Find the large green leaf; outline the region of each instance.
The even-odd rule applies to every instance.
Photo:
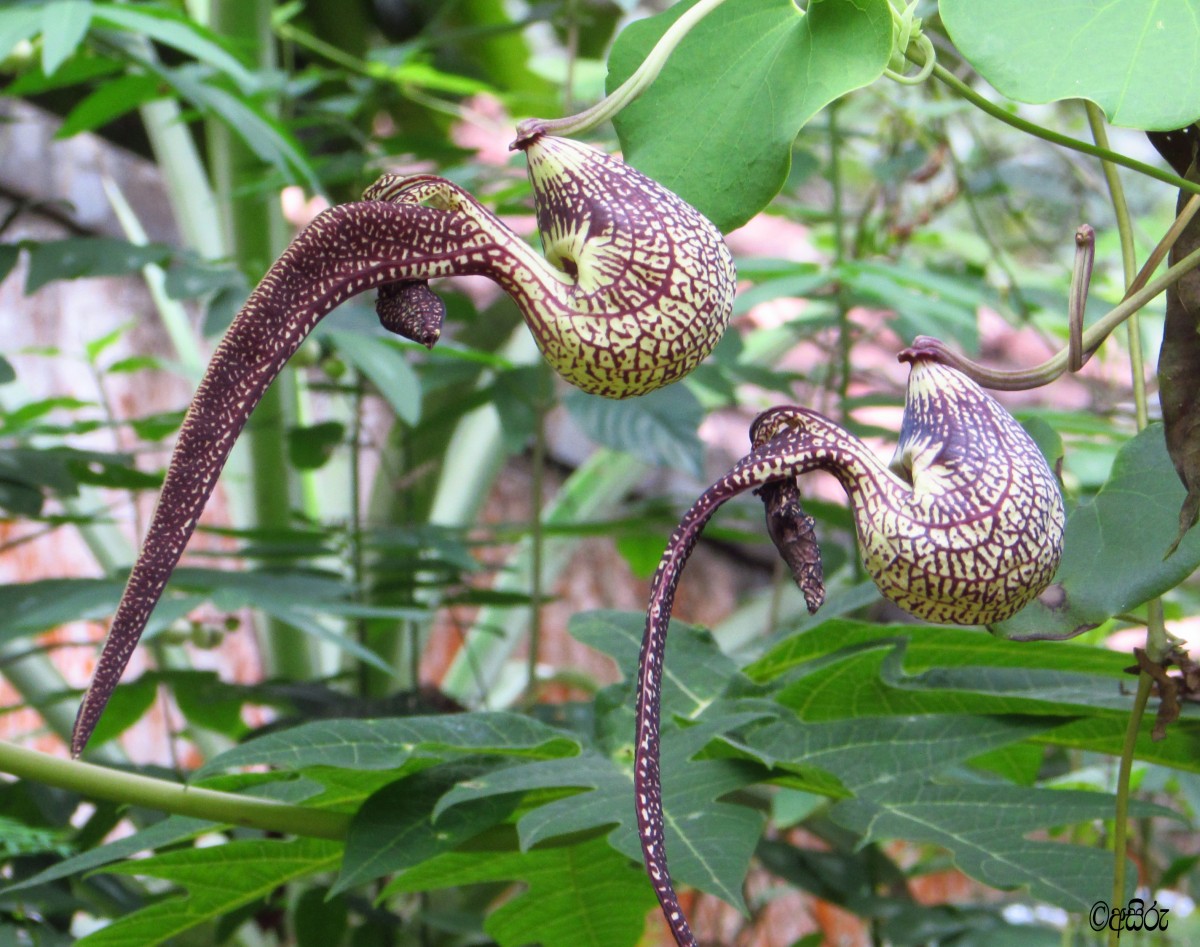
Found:
[[[187,896],[168,897],[134,913],[119,917],[110,924],[76,942],[91,947],[150,947],[164,942],[192,928],[267,897],[289,881],[336,868],[342,855],[340,844],[312,839],[282,840],[240,840],[206,848],[187,848],[105,868],[107,872],[159,878],[187,887]]]
[[[524,881],[528,890],[508,899],[488,916],[483,928],[502,947],[520,947],[536,943],[548,947],[632,947],[640,941],[654,896],[642,870],[598,839],[580,844],[540,849],[524,853],[471,850],[443,855],[406,872],[388,887],[386,894],[413,892],[491,882]]]
[[[880,77],[892,49],[892,20],[886,0],[813,0],[806,15],[790,0],[729,0],[702,19],[679,45],[651,87],[614,119],[626,160],[694,205],[724,231],[734,230],[763,208],[782,187],[789,172],[793,142],[801,127],[831,101]],[[610,54],[608,85],[610,91],[631,74],[670,25],[693,3],[681,2],[655,17],[635,22],[623,31]]]
[[[903,669],[909,675],[937,668],[981,667],[1002,668],[1034,668],[1121,677],[1128,658],[1103,648],[1047,642],[1016,643],[994,638],[977,630],[948,626],[884,625],[838,618],[821,622],[801,633],[786,638],[743,669],[752,680],[764,682],[773,680],[818,659],[836,655],[836,660],[878,644],[890,646],[904,642]],[[811,719],[825,719],[863,713],[866,708],[847,706],[845,711],[826,711],[823,704],[816,703],[805,715]]]
[[[1039,104],[1069,98],[1087,98],[1098,104],[1114,124],[1141,129],[1169,130],[1185,126],[1200,117],[1200,21],[1194,0],[1155,0],[1098,3],[1093,0],[1058,0],[1049,4],[1035,0],[940,0],[941,19],[959,51],[999,91],[1017,101]]]
[[[928,716],[860,717],[817,723],[782,717],[748,733],[745,744],[804,774],[813,766],[833,775],[855,798],[842,801],[830,813],[836,821],[863,834],[863,842],[900,838],[941,845],[953,852],[960,868],[977,879],[1001,889],[1027,885],[1036,897],[1076,911],[1090,905],[1111,874],[1111,857],[1105,851],[1024,838],[1037,829],[1109,816],[1115,800],[1107,794],[1062,792],[1009,785],[954,785],[950,768],[977,755],[1037,735],[1054,725],[1053,718],[932,715]],[[1153,814],[1172,816],[1169,810],[1154,808]]]
[[[778,681],[775,699],[805,720],[818,721],[920,714],[1021,714],[1073,719],[1031,737],[1033,741],[1119,756],[1133,696],[1125,686],[1129,657],[1107,649],[1057,642],[1011,642],[971,629],[901,625],[888,626],[833,619],[786,640],[745,669],[755,681]],[[1200,717],[1186,712],[1161,741],[1153,741],[1148,732],[1136,743],[1137,759],[1189,770],[1199,769]]]
[[[1081,503],[1068,517],[1063,556],[1053,585],[1038,599],[1015,616],[990,628],[995,634],[1015,639],[1068,637],[1092,627],[1117,614],[1127,612],[1178,585],[1200,566],[1200,532],[1191,531],[1171,556],[1163,558],[1178,533],[1178,513],[1185,495],[1166,450],[1162,426],[1155,423],[1126,443],[1116,457],[1108,480],[1094,499]]]

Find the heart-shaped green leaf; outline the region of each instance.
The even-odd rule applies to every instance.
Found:
[[[996,90],[1017,101],[1038,104],[1070,98],[1085,98],[1097,103],[1115,125],[1151,130],[1168,130],[1185,126],[1200,117],[1200,25],[1194,0],[1150,0],[1146,2],[1097,3],[1092,0],[1057,0],[1051,4],[1026,0],[940,0],[941,19],[959,51]]]
[[[794,139],[802,126],[831,101],[880,77],[892,48],[892,25],[887,0],[814,0],[803,14],[791,0],[728,0],[707,16],[680,43],[651,87],[614,119],[627,161],[683,197],[726,232],[742,225],[770,201],[787,179]],[[657,16],[636,22],[621,33],[609,58],[608,85],[610,92],[634,71],[661,36],[693,3],[684,1]]]

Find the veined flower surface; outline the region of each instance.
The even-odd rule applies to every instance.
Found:
[[[638,673],[634,778],[639,832],[646,867],[676,941],[683,947],[697,944],[675,894],[666,859],[660,772],[660,698],[666,638],[675,592],[687,560],[705,524],[722,504],[746,490],[758,491],[766,507],[768,532],[796,578],[811,612],[824,600],[820,556],[811,519],[802,510],[796,478],[819,469],[834,475],[847,494],[855,522],[863,564],[884,596],[918,618],[941,623],[988,624],[1009,618],[1050,584],[1062,553],[1065,513],[1057,481],[1033,439],[1003,407],[965,376],[919,347],[900,355],[912,364],[898,444],[890,465],[885,465],[863,442],[823,415],[803,407],[778,407],[762,413],[751,426],[752,450],[696,500],[672,535],[652,583]]]
[[[376,309],[385,328],[432,347],[440,336],[445,309],[428,284],[434,278],[464,274],[487,275],[514,298],[545,357],[562,377],[586,391],[614,398],[643,394],[683,377],[712,350],[727,325],[735,288],[733,260],[718,231],[703,216],[655,182],[613,158],[587,146],[534,133],[518,143],[528,156],[538,221],[544,228],[547,258],[540,255],[465,190],[437,175],[383,176],[358,201],[328,208],[295,238],[262,279],[216,349],[181,428],[156,510],[77,717],[71,751],[81,753],[182,553],[234,443],[264,392],[317,323],[343,300],[368,289],[380,288]]]

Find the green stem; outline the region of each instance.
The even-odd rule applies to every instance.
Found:
[[[209,151],[218,203],[223,212],[227,246],[254,284],[287,243],[287,229],[274,194],[264,186],[268,168],[226,125],[212,120],[208,127]],[[250,521],[238,525],[286,531],[291,525],[292,499],[297,487],[286,453],[286,430],[293,421],[298,394],[297,374],[287,369],[267,390],[244,431],[245,470],[250,481],[241,488],[250,496]],[[254,55],[258,67],[269,70],[275,67],[274,38],[271,29],[271,5],[261,0],[214,0],[211,9],[213,30]],[[313,678],[321,666],[319,646],[309,637],[274,620],[263,619],[259,625],[265,661],[271,674],[294,680]]]
[[[1191,193],[1200,193],[1200,183],[1188,181],[1172,173],[1088,142],[1055,132],[1012,114],[1004,108],[991,102],[938,63],[933,69],[933,75],[969,102],[993,117],[1019,130],[1038,138],[1060,146],[1112,162]],[[924,58],[910,55],[914,62],[924,65]]]
[[[1122,254],[1124,281],[1127,291],[1137,274],[1136,256],[1132,223],[1120,178],[1116,167],[1111,161],[1103,160],[1102,165],[1116,219]],[[1144,429],[1148,423],[1147,402],[1144,381],[1144,368],[1139,319],[1135,311],[1126,323],[1127,339],[1131,363],[1135,409],[1138,431]],[[1103,114],[1093,102],[1085,102],[1086,112],[1090,128],[1097,146],[1109,151]]]
[[[41,784],[78,793],[88,798],[146,807],[172,814],[202,818],[216,822],[281,833],[340,841],[345,838],[351,818],[348,814],[290,805],[269,800],[198,788],[41,753],[0,741],[0,771]]]
[[[1115,907],[1124,903],[1126,872],[1127,831],[1130,796],[1130,780],[1137,739],[1153,681],[1147,672],[1143,671],[1138,676],[1138,685],[1124,740],[1119,764],[1113,838],[1114,863],[1114,878],[1111,905]],[[1116,947],[1119,943],[1119,930],[1109,933],[1109,946]],[[1154,600],[1159,606],[1159,614],[1161,619],[1161,604]]]
[[[349,442],[349,524],[348,547],[353,587],[353,600],[362,606],[366,600],[365,591],[366,575],[363,536],[364,526],[362,512],[361,477],[361,460],[363,425],[364,380],[357,371],[352,401],[353,414]],[[360,659],[356,664],[356,675],[358,696],[363,699],[370,694],[371,682],[370,667]],[[367,619],[360,617],[354,621],[356,639],[363,648],[371,647]]]
[[[1041,364],[1032,368],[1012,371],[992,369],[954,352],[936,339],[921,337],[919,341],[925,347],[935,348],[941,359],[969,376],[982,386],[997,390],[1026,390],[1047,384],[1061,375],[1068,367],[1069,349],[1064,349]],[[1131,294],[1083,333],[1083,351],[1085,356],[1095,351],[1111,333],[1151,300],[1200,264],[1200,248],[1173,265],[1160,276],[1146,283],[1144,287]]]
[[[725,0],[701,0],[675,20],[665,32],[636,70],[615,90],[595,105],[577,114],[557,119],[531,119],[521,123],[517,130],[517,142],[541,133],[566,136],[583,133],[611,119],[639,96],[652,84],[678,45],[705,16],[721,4]]]
[[[544,583],[543,565],[544,549],[544,532],[542,518],[546,456],[545,401],[539,394],[535,407],[535,423],[531,462],[530,503],[531,507],[530,530],[530,619],[528,637],[528,666],[525,699],[529,705],[536,703],[538,686],[538,662],[542,636],[542,606]]]
[[[840,273],[846,257],[845,236],[845,213],[841,163],[841,137],[837,121],[838,105],[836,101],[829,107],[827,117],[830,153],[830,165],[829,174],[832,202],[831,211],[834,234],[834,255],[835,271]],[[849,312],[843,281],[839,279],[837,284],[836,301],[838,321],[838,384],[839,406],[844,420],[850,379],[850,360],[851,346]]]
[[[1125,895],[1131,773],[1138,735],[1140,731],[1152,684],[1151,676],[1144,670],[1139,673],[1137,691],[1127,727],[1118,767],[1113,839],[1114,874],[1111,906],[1115,907],[1124,903]],[[1103,160],[1102,165],[1114,210],[1122,252],[1124,282],[1127,292],[1138,276],[1132,224],[1120,179],[1115,165],[1110,160]],[[1145,377],[1139,322],[1135,311],[1126,325],[1131,363],[1131,375],[1138,431],[1143,430],[1148,423]],[[1086,102],[1086,109],[1089,126],[1097,145],[1107,151],[1108,143],[1103,114],[1094,103]],[[1148,605],[1148,627],[1155,624],[1165,632],[1161,598],[1153,598]],[[1118,947],[1120,931],[1109,931],[1109,947]],[[1148,638],[1154,634],[1148,630]]]

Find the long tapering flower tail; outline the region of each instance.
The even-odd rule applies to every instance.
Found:
[[[645,863],[673,935],[680,947],[696,944],[675,892],[666,859],[660,773],[660,694],[666,639],[675,592],[684,566],[705,524],[723,503],[751,488],[764,500],[769,535],[791,569],[811,612],[820,606],[824,591],[812,519],[802,511],[796,477],[819,469],[832,474],[846,491],[854,516],[863,563],[884,596],[921,619],[960,624],[987,624],[1009,618],[1051,582],[1061,554],[1065,515],[1056,480],[1033,440],[999,404],[957,370],[937,363],[931,353],[911,348],[900,356],[912,364],[899,442],[890,470],[861,441],[824,416],[803,407],[778,407],[762,413],[751,426],[752,451],[697,499],[671,537],[652,583],[637,681],[635,780],[637,816]]]
[[[474,274],[490,277],[514,298],[546,358],[564,379],[590,392],[617,398],[641,394],[681,378],[709,353],[727,325],[735,286],[732,258],[715,228],[679,198],[619,161],[585,146],[535,134],[523,138],[548,259],[542,257],[462,188],[435,175],[383,175],[359,201],[330,208],[297,236],[255,289],[216,350],[181,429],[154,516],[78,714],[72,740],[72,753],[81,753],[119,679],[213,489],[236,438],[265,391],[316,324],[345,298],[378,287],[377,312],[384,327],[430,347],[439,339],[446,309],[428,282],[443,276]]]

